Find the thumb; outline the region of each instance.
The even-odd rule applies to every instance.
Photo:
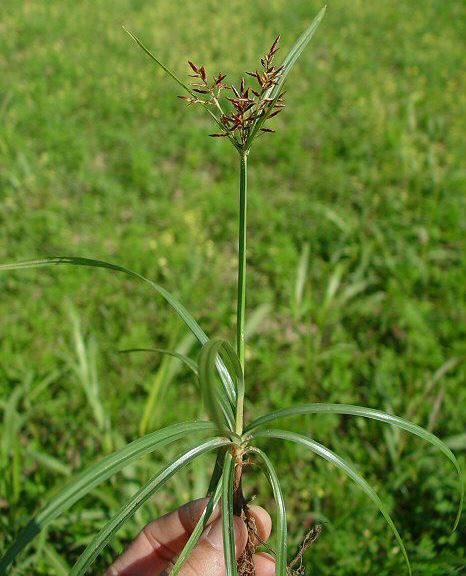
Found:
[[[225,567],[223,543],[223,531],[221,518],[218,518],[211,526],[207,527],[197,545],[187,560],[185,565],[181,571],[180,576],[225,576]],[[235,515],[234,522],[236,557],[238,558],[242,553],[247,543],[248,538],[248,534],[246,526],[243,520]]]

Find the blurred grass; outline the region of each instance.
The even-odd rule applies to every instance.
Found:
[[[465,352],[465,142],[464,7],[461,2],[414,0],[369,2],[332,0],[324,23],[289,81],[286,112],[277,121],[278,134],[261,138],[251,158],[248,312],[270,302],[272,308],[248,343],[249,414],[308,400],[364,404],[407,416],[454,444],[464,461]],[[177,87],[155,70],[122,32],[121,23],[134,31],[170,66],[184,76],[188,57],[213,71],[227,71],[232,79],[253,66],[278,32],[282,33],[284,53],[321,5],[317,1],[283,0],[220,3],[209,0],[183,2],[130,0],[63,2],[3,0],[0,32],[0,262],[45,255],[82,255],[117,261],[164,284],[181,298],[209,334],[233,338],[236,264],[236,158],[226,143],[206,138],[210,125],[197,110],[188,110],[176,99]],[[185,333],[162,301],[128,279],[105,273],[62,269],[0,276],[0,551],[48,492],[104,451],[136,437],[148,394],[168,366],[158,356],[119,356],[117,349],[180,343]],[[438,453],[379,424],[320,415],[289,424],[351,458],[390,504],[418,575],[460,574],[465,562],[464,521],[457,534],[448,534],[456,503],[454,474]],[[349,482],[315,459],[296,463],[292,446],[278,447],[271,457],[283,474],[293,544],[302,540],[304,526],[314,519],[326,522],[324,533],[307,557],[312,575],[402,574],[402,559],[381,518]],[[13,574],[64,574],[94,532],[158,465],[168,452],[132,468],[57,521]],[[209,478],[202,463],[142,510],[103,557],[101,569],[145,521],[187,499],[202,494]],[[169,407],[157,411],[153,426],[198,414],[197,396],[184,367],[164,395]],[[93,407],[82,375],[74,367],[79,358],[90,358],[99,386]],[[267,505],[271,495],[253,472],[248,492]],[[79,338],[72,320],[79,316]]]

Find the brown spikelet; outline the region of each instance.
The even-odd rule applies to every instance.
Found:
[[[280,35],[278,35],[274,41],[271,48],[270,49],[269,54],[276,54],[274,53],[278,50],[278,46],[280,41]]]
[[[209,79],[204,66],[196,66],[190,59],[188,62],[192,72],[189,76],[195,80],[191,83],[192,89],[200,97],[179,96],[189,104],[197,104],[210,105],[221,113],[218,117],[215,113],[218,123],[224,128],[226,132],[210,134],[213,138],[222,138],[229,137],[238,148],[243,148],[250,142],[250,138],[259,130],[264,133],[274,133],[274,129],[263,127],[263,123],[278,115],[284,109],[284,92],[277,97],[272,97],[274,87],[278,84],[285,67],[282,65],[278,67],[273,63],[275,55],[279,49],[280,35],[278,35],[273,42],[268,52],[260,60],[263,71],[246,72],[245,75],[255,79],[258,85],[254,88],[247,85],[244,75],[240,80],[239,89],[233,84],[223,84],[226,74],[220,72]],[[223,102],[229,102],[231,106],[224,110],[222,106]],[[224,93],[225,90],[231,91],[229,95]]]

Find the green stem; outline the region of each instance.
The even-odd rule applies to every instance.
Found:
[[[242,151],[240,154],[240,197],[239,220],[239,246],[238,269],[237,306],[237,352],[244,374],[245,354],[245,336],[244,332],[245,320],[246,278],[246,251],[247,229],[247,152]],[[243,398],[238,398],[237,417],[237,433],[242,434],[243,414]],[[238,428],[242,429],[238,432]]]

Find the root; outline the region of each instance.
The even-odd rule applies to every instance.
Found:
[[[248,506],[245,504],[242,515],[248,530],[248,540],[245,549],[240,557],[238,561],[238,576],[255,576],[254,555],[260,543],[257,537],[257,530],[254,517],[250,514]]]
[[[299,548],[298,552],[293,560],[289,564],[287,568],[287,572],[288,576],[301,576],[305,574],[305,571],[302,562],[303,556],[308,549],[312,546],[319,537],[322,531],[322,526],[317,524],[312,526],[305,536],[302,543]]]
[[[251,514],[242,490],[242,470],[244,466],[251,462],[243,461],[241,453],[235,455],[236,459],[234,487],[234,500],[233,507],[235,515],[242,518],[246,525],[248,533],[248,540],[244,550],[237,562],[238,576],[256,576],[254,561],[254,555],[259,547],[263,544],[274,556],[274,552],[261,539],[258,534],[255,520],[252,514]],[[303,565],[303,557],[306,552],[315,542],[319,537],[322,531],[322,526],[316,524],[307,532],[302,542],[296,555],[287,567],[287,576],[303,576],[305,572]]]

